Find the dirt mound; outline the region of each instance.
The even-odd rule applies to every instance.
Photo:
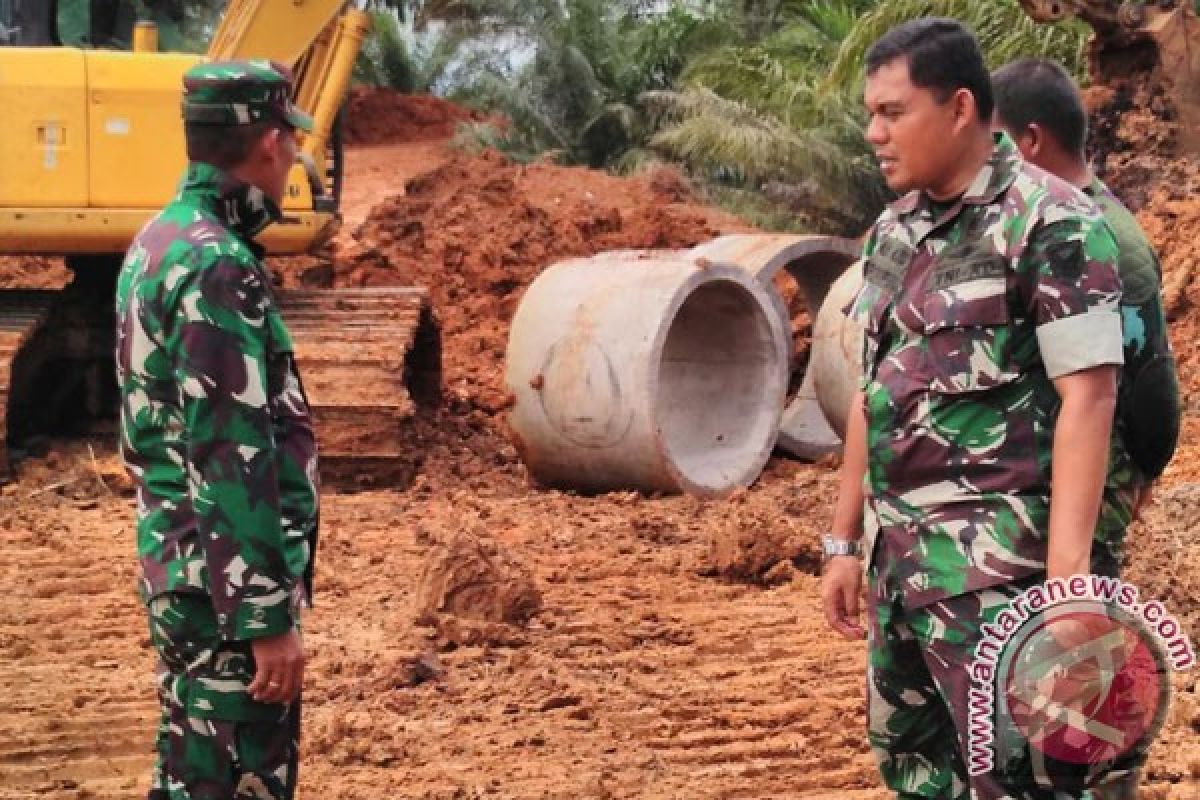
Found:
[[[745,225],[734,218],[691,202],[689,190],[680,180],[657,174],[631,179],[614,177],[598,171],[541,164],[518,166],[493,151],[473,157],[460,155],[438,168],[407,183],[405,193],[379,203],[355,235],[361,249],[338,258],[333,279],[336,286],[420,285],[429,288],[442,325],[444,384],[451,409],[460,414],[477,409],[490,416],[506,409],[510,401],[501,379],[509,324],[524,288],[549,264],[566,258],[622,248],[685,248]]]
[[[712,531],[710,562],[701,571],[734,582],[768,586],[777,586],[794,580],[797,569],[814,574],[819,571],[821,557],[812,532],[799,529],[792,519],[771,509],[737,503],[730,514],[719,522]]]
[[[352,145],[372,145],[443,139],[452,136],[458,123],[477,118],[476,113],[436,96],[421,94],[403,94],[388,89],[371,87],[354,87],[348,93],[343,120],[343,136],[346,143]]]
[[[1090,93],[1092,141],[1098,173],[1136,215],[1162,262],[1164,300],[1171,325],[1170,334],[1177,357],[1185,405],[1197,397],[1200,360],[1200,316],[1193,310],[1200,307],[1200,285],[1196,285],[1195,277],[1200,256],[1200,164],[1198,142],[1182,127],[1171,99],[1158,84],[1141,76]],[[1176,458],[1176,464],[1194,461],[1191,454]]]
[[[474,644],[486,641],[512,643],[514,631],[505,631],[508,626],[523,627],[542,607],[542,596],[528,567],[516,559],[510,551],[479,530],[459,532],[446,540],[436,542],[427,556],[417,591],[417,621],[433,625],[447,644],[459,645]],[[429,537],[426,531],[417,535]]]
[[[1137,586],[1144,596],[1161,601],[1174,613],[1178,613],[1185,626],[1190,625],[1193,638],[1200,632],[1200,540],[1195,531],[1195,521],[1200,514],[1200,483],[1185,483],[1162,491],[1156,501],[1158,508],[1146,527],[1133,531],[1131,538],[1136,544],[1137,556],[1131,560],[1126,578]]]
[[[1200,285],[1196,280],[1200,251],[1200,149],[1180,121],[1169,95],[1142,75],[1088,94],[1097,172],[1134,212],[1161,260],[1164,303],[1170,324],[1169,334],[1176,357],[1185,412],[1179,449],[1161,481],[1159,508],[1131,532],[1128,576],[1145,594],[1165,601],[1184,619],[1200,619],[1200,565],[1189,526],[1200,503],[1200,443],[1196,436],[1196,419],[1186,411],[1200,402]]]

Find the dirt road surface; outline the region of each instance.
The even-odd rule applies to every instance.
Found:
[[[439,141],[355,147],[348,156],[346,226],[337,246],[353,253],[336,271],[340,284],[417,279],[432,289],[446,329],[445,408],[433,422],[426,464],[411,490],[324,495],[316,606],[303,622],[309,654],[301,796],[307,798],[885,798],[863,736],[863,644],[838,640],[825,627],[817,603],[817,537],[828,522],[835,490],[834,467],[773,460],[757,486],[722,503],[621,493],[589,498],[531,487],[503,434],[499,378],[507,313],[540,263],[520,263],[522,241],[563,241],[562,219],[601,220],[582,240],[641,240],[649,206],[667,206],[652,235],[702,239],[738,224],[646,181],[635,184],[592,173],[454,160]],[[145,793],[155,713],[151,651],[134,588],[132,501],[110,438],[47,442],[0,494],[0,798],[135,798]],[[1181,615],[1195,640],[1200,612],[1200,540],[1192,528],[1200,508],[1200,436],[1190,405],[1183,449],[1161,486],[1159,504],[1135,531],[1130,578]],[[1174,676],[1175,702],[1149,763],[1143,798],[1200,800],[1200,689],[1195,671]],[[1177,341],[1197,342],[1190,276],[1179,289],[1173,331]],[[1189,241],[1165,257],[1169,281],[1182,270]],[[442,228],[488,221],[488,241],[468,246],[473,231]],[[447,168],[395,200],[405,181],[440,164]],[[480,170],[492,170],[492,191],[480,191]],[[504,268],[521,277],[512,282],[494,280]]]

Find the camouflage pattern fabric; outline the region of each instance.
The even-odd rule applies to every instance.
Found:
[[[247,60],[203,63],[189,69],[184,77],[183,117],[186,124],[228,126],[245,125],[266,120],[275,120],[307,132],[312,130],[312,119],[291,103],[291,72],[285,65],[265,60]]]
[[[992,624],[1013,598],[1045,577],[1039,574],[1013,583],[949,597],[917,609],[905,609],[900,586],[904,572],[878,558],[869,568],[868,625],[868,738],[886,785],[901,798],[961,798],[965,800],[1064,800],[1083,796],[1092,800],[1115,800],[1135,797],[1137,775],[1147,756],[1146,748],[1136,748],[1109,763],[1085,766],[1055,763],[1052,777],[1046,774],[1045,757],[1032,752],[1027,741],[1006,742],[1004,759],[991,773],[968,775],[971,667],[984,624]]]
[[[1141,483],[1158,478],[1174,453],[1180,426],[1179,388],[1175,362],[1171,350],[1161,292],[1161,268],[1152,248],[1134,217],[1102,181],[1095,179],[1084,190],[1099,206],[1116,239],[1119,252],[1119,271],[1122,283],[1121,313],[1124,327],[1124,366],[1118,406],[1117,422]]]
[[[292,627],[289,599],[293,587],[306,575],[315,543],[318,499],[316,449],[310,413],[295,368],[291,340],[250,237],[277,213],[262,193],[205,164],[192,164],[180,195],[143,229],[130,249],[118,279],[117,373],[121,394],[121,452],[138,489],[137,536],[145,600],[165,591],[193,591],[210,596],[222,638],[240,640],[284,633]]]
[[[246,692],[254,672],[249,640],[285,633],[296,626],[298,607],[310,599],[318,513],[317,454],[310,412],[297,374],[291,342],[252,237],[280,214],[264,193],[209,165],[191,164],[178,196],[141,231],[129,250],[117,283],[117,377],[121,392],[121,454],[137,490],[137,548],[141,566],[140,592],[149,606],[154,640],[163,660],[164,727],[159,736],[160,767],[154,782],[172,798],[287,798],[295,778],[299,706],[257,704]]]
[[[1094,205],[1073,187],[1023,161],[1010,137],[1000,133],[992,157],[959,200],[939,210],[919,191],[901,198],[882,214],[865,247],[864,285],[847,310],[865,329],[863,357],[868,459],[864,524],[867,548],[896,569],[905,607],[916,608],[956,595],[1012,582],[1045,569],[1053,431],[1060,402],[1051,379],[1093,366],[1123,363],[1116,242]]]
[[[299,701],[288,705],[257,704],[244,691],[255,671],[249,643],[222,640],[211,605],[203,596],[186,593],[165,593],[154,598],[149,605],[150,637],[160,656],[159,691],[161,719],[156,738],[157,757],[149,796],[154,800],[290,800],[295,791],[301,710]]]
[[[1118,268],[1123,288],[1120,307],[1123,325],[1123,367],[1109,464],[1093,555],[1093,573],[1117,576],[1123,558],[1125,531],[1131,520],[1139,489],[1160,475],[1173,454],[1179,433],[1180,419],[1178,379],[1168,337],[1160,287],[1161,270],[1157,258],[1133,216],[1099,179],[1094,179],[1083,191],[1096,202],[1113,233],[1118,247]]]

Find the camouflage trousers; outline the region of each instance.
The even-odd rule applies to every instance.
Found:
[[[968,775],[971,668],[983,624],[991,624],[1021,591],[1044,580],[1042,574],[1010,584],[962,594],[923,607],[905,608],[887,565],[873,563],[868,571],[868,738],[886,785],[901,798],[937,798],[973,800],[1046,800],[1135,798],[1138,772],[1146,756],[1144,751],[1132,752],[1111,763],[1099,766],[1055,765],[1047,775],[1046,759],[1023,738],[1005,742],[995,770],[981,775]]]
[[[161,659],[158,680],[161,717],[156,739],[157,759],[147,800],[292,800],[296,787],[301,704],[267,704],[255,702],[246,691],[255,671],[249,643],[222,641],[218,635],[216,618],[207,595],[188,593],[167,593],[151,599],[148,610],[152,641]]]

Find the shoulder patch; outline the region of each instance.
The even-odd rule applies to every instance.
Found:
[[[1074,281],[1078,280],[1082,276],[1086,262],[1082,241],[1074,239],[1056,242],[1048,246],[1046,250],[1048,263],[1052,274]]]

